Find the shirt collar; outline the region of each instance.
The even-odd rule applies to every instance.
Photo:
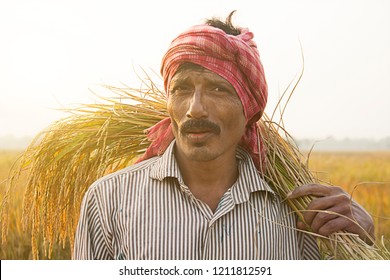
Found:
[[[154,165],[152,165],[150,173],[150,177],[161,181],[166,178],[168,177],[172,177],[177,178],[180,180],[182,179],[177,162],[174,155],[174,150],[175,140],[173,140],[166,150],[162,156],[158,158]]]
[[[252,192],[261,191],[265,191],[275,195],[275,193],[265,181],[261,177],[260,173],[256,168],[250,156],[243,148],[239,147],[237,150],[236,156],[238,160],[239,175],[237,180],[230,189],[233,199],[236,204],[242,203],[248,200]],[[162,156],[158,158],[154,165],[151,166],[150,177],[161,181],[169,177],[177,178],[180,183],[183,182],[176,159],[175,160],[174,151],[175,140],[174,139]]]
[[[231,188],[232,197],[236,204],[242,203],[248,200],[251,193],[259,191],[263,191],[271,193],[273,196],[275,193],[264,179],[256,168],[250,155],[242,147],[238,147],[236,154],[238,161],[239,175],[237,180],[235,184]]]

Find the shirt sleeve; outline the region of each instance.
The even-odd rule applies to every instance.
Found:
[[[81,207],[80,215],[75,237],[73,255],[73,259],[78,260],[102,260],[113,259],[112,251],[110,248],[107,235],[104,231],[104,227],[102,219],[102,213],[98,203],[98,194],[93,185],[87,192],[83,199]]]

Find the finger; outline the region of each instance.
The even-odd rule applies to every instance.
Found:
[[[297,228],[303,230],[310,230],[310,226],[309,228],[306,223],[299,219],[297,222]]]
[[[310,225],[310,229],[311,228],[313,232],[319,233],[319,230],[326,224],[331,220],[339,218],[340,216],[339,211],[341,210],[337,207],[334,207],[325,211],[319,211],[315,216]]]
[[[333,208],[338,204],[338,200],[337,200],[333,197],[319,197],[321,198],[316,198],[311,201],[303,215],[306,223],[310,226],[312,226],[313,221],[319,213],[320,211],[324,211],[329,210]]]
[[[356,227],[356,222],[351,219],[351,209],[349,205],[345,203],[338,203],[344,199],[341,195],[339,199],[334,197],[328,198],[317,199],[321,202],[317,203],[310,207],[318,207],[318,205],[329,205],[334,203],[332,207],[325,208],[324,210],[311,210],[306,213],[305,219],[307,219],[307,223],[314,232],[324,235],[328,232],[333,231],[337,231],[343,229],[347,229]],[[337,219],[337,221],[331,222],[330,221],[334,220]]]
[[[345,194],[345,192],[342,188],[333,186],[328,186],[317,184],[305,184],[307,185],[303,185],[296,188],[286,196],[289,199],[299,198],[298,197],[310,195],[319,197],[332,195],[333,194]]]
[[[317,184],[306,184],[308,185],[303,185],[296,188],[286,196],[290,199],[292,199],[297,198],[303,196],[311,195],[316,196],[320,196],[318,197],[329,195],[330,192],[329,187]]]
[[[324,236],[328,236],[335,232],[342,231],[346,229],[346,224],[348,224],[348,219],[345,218],[341,216],[338,217],[327,222],[320,227],[317,231],[317,233]]]

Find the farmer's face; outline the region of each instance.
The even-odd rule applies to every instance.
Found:
[[[172,121],[173,130],[176,140],[176,150],[183,156],[188,159],[198,161],[210,161],[225,155],[235,157],[236,148],[245,130],[246,122],[241,102],[235,90],[229,82],[213,72],[201,67],[193,69],[184,69],[176,73],[170,83],[168,103],[168,112]]]

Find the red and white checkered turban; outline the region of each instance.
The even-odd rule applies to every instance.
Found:
[[[259,138],[259,129],[256,123],[260,118],[266,105],[268,93],[266,81],[258,50],[255,42],[252,40],[254,36],[248,29],[241,29],[238,36],[226,34],[223,30],[207,25],[198,25],[189,29],[181,34],[173,40],[169,48],[162,61],[161,73],[164,80],[164,88],[168,95],[170,82],[180,65],[187,62],[199,65],[217,74],[229,82],[235,89],[242,103],[247,123],[247,128],[239,144],[249,152],[258,170],[261,170],[261,164],[264,163],[264,147]],[[140,161],[163,153],[174,138],[171,126],[170,118],[166,118],[148,130],[148,137],[152,142]]]

